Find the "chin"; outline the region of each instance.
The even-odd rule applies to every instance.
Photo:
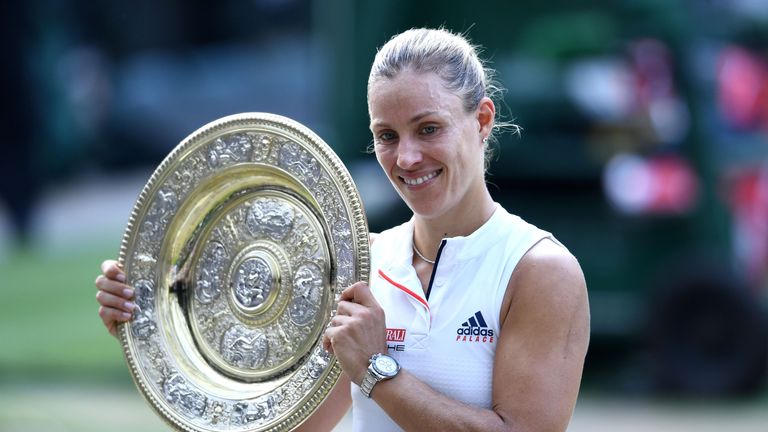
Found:
[[[413,203],[406,201],[406,203],[413,213],[418,216],[425,219],[431,219],[439,217],[445,213],[445,209],[441,206],[437,204],[427,203],[421,202],[417,203]]]

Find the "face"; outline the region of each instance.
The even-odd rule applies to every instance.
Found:
[[[369,110],[376,157],[395,188],[406,203],[416,215],[427,218],[435,218],[447,215],[458,209],[471,207],[474,198],[481,197],[485,190],[484,175],[484,148],[482,140],[489,133],[493,118],[493,104],[486,98],[475,112],[466,112],[459,97],[444,87],[441,78],[432,73],[419,73],[404,71],[390,79],[382,78],[371,87],[369,93]]]

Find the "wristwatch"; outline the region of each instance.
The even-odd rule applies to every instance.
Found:
[[[360,385],[361,392],[368,398],[370,398],[371,391],[376,384],[381,381],[390,379],[396,376],[400,370],[400,364],[393,358],[384,354],[376,353],[369,360],[369,365],[367,370]]]

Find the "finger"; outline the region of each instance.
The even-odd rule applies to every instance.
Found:
[[[134,311],[136,307],[135,303],[128,301],[124,298],[119,296],[114,295],[108,292],[101,290],[97,292],[96,297],[97,302],[102,306],[106,307],[120,310],[126,312],[130,314]]]
[[[98,290],[107,292],[113,295],[119,296],[125,299],[129,299],[133,298],[134,294],[134,289],[129,286],[117,281],[109,279],[105,275],[100,275],[95,279],[95,284]]]
[[[348,300],[366,306],[373,306],[378,304],[373,295],[368,284],[364,282],[357,282],[344,290],[340,296],[340,300]]]
[[[334,354],[332,341],[331,339],[331,335],[330,337],[327,329],[323,336],[323,346],[324,350],[330,354]]]
[[[337,316],[342,315],[351,316],[359,313],[365,310],[366,306],[349,301],[339,301],[337,308]]]
[[[351,322],[355,320],[350,316],[343,315],[339,315],[337,314],[330,320],[329,325],[331,327],[340,327],[350,323]]]
[[[117,323],[122,322],[126,322],[130,320],[132,316],[131,314],[121,310],[109,307],[101,306],[99,309],[99,315],[102,320],[104,324],[110,331],[112,334],[112,327]]]
[[[359,281],[343,290],[340,295],[340,300],[354,301],[355,295],[355,291],[359,285],[364,284],[364,282],[360,281]]]
[[[110,279],[115,280],[122,282],[126,281],[125,274],[117,261],[113,260],[105,260],[101,265],[101,270],[103,275]]]
[[[115,322],[114,324],[106,326],[108,330],[109,333],[116,338],[119,338],[117,330],[117,325]]]

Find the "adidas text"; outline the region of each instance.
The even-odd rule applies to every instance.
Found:
[[[494,336],[494,333],[492,329],[477,327],[461,327],[457,329],[457,335],[462,335],[483,336]]]

